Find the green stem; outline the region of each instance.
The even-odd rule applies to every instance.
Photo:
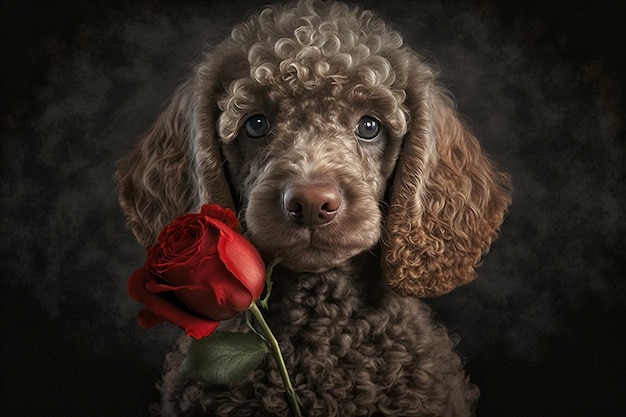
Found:
[[[267,267],[265,277],[266,275],[266,296],[262,299],[257,301],[264,309],[268,310],[268,301],[271,294],[273,283],[271,277],[273,273],[274,267],[281,262],[281,258],[275,258]]]
[[[249,309],[258,323],[266,337],[278,366],[286,391],[288,399],[296,417],[302,417],[302,416],[299,406],[299,400],[296,392],[291,383],[284,360],[277,341],[266,322],[261,312],[255,302],[250,305]]]

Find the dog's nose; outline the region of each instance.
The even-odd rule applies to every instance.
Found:
[[[283,197],[283,202],[284,208],[290,217],[297,222],[310,227],[320,226],[330,222],[334,219],[342,203],[342,197],[337,187],[330,184],[308,184],[306,185],[298,185],[292,186],[285,190]]]

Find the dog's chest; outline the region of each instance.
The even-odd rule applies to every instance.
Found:
[[[410,324],[412,312],[405,307],[397,295],[382,288],[371,288],[372,284],[344,275],[329,273],[326,277],[318,274],[299,277],[307,281],[292,282],[276,295],[283,297],[271,311],[268,319],[277,329],[276,335],[285,354],[285,359],[292,373],[307,377],[308,384],[326,386],[330,374],[334,385],[353,389],[361,384],[378,386],[388,384],[393,377],[386,369],[386,352],[399,352],[405,355],[405,363],[411,364],[410,345],[415,338],[415,326]]]

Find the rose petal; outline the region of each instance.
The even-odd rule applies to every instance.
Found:
[[[248,290],[254,300],[258,299],[264,290],[265,280],[265,265],[254,245],[241,235],[233,233],[230,241],[222,238],[218,243],[218,252],[222,261],[226,267]]]
[[[214,204],[206,204],[201,207],[200,213],[211,218],[219,221],[227,225],[231,229],[237,231],[238,229],[238,221],[236,216],[233,211],[228,208],[224,208],[218,205]]]
[[[142,302],[145,306],[155,317],[150,317],[145,313],[139,313],[140,325],[146,325],[148,326],[157,324],[158,318],[172,323],[184,330],[186,334],[197,339],[208,336],[218,327],[219,321],[210,320],[198,317],[182,310],[169,302],[160,296],[147,290],[146,286],[152,277],[144,267],[133,272],[129,278],[127,284],[129,295],[138,301]]]
[[[175,286],[165,283],[152,280],[148,281],[145,286],[148,291],[154,293],[172,293],[191,311],[199,316],[218,321],[228,320],[238,313],[247,309],[252,301],[249,291],[239,282],[233,278],[223,265],[219,265],[220,268],[213,268],[205,272],[205,283],[198,285],[189,285]],[[223,280],[219,278],[219,274],[226,275]]]
[[[163,242],[153,251],[149,255],[150,259],[148,266],[151,272],[160,275],[170,283],[174,285],[183,285],[188,283],[190,271],[198,265],[201,259],[209,254],[214,254],[217,259],[216,243],[221,233],[219,228],[208,222],[204,218],[200,220],[197,217],[193,220],[202,223],[202,230],[197,230],[203,234],[195,237],[196,241],[187,250],[185,256],[177,256],[173,253],[167,255],[163,251],[172,249],[167,241]],[[180,227],[185,227],[181,222]],[[221,227],[225,228],[227,227],[221,224]]]
[[[212,252],[207,252],[202,256],[200,255],[193,265],[182,266],[179,268],[173,268],[164,274],[165,280],[173,285],[180,286],[187,285],[204,286],[208,277],[205,275],[195,273],[201,263],[208,263],[208,265],[204,268],[210,271],[214,268],[217,268],[222,265],[216,250]]]
[[[196,214],[187,214],[177,218],[173,222],[166,226],[160,234],[156,245],[149,250],[147,264],[152,272],[159,273],[164,273],[170,270],[197,264],[199,260],[199,257],[215,246],[215,241],[219,235],[219,230],[211,231],[203,216]]]
[[[232,319],[237,313],[246,309],[249,307],[250,303],[249,301],[244,309],[235,309],[221,305],[221,303],[215,301],[216,295],[209,289],[198,289],[180,288],[175,291],[177,298],[184,302],[189,308],[200,316],[206,317],[212,320],[220,321]],[[248,294],[247,300],[251,300]]]
[[[241,312],[247,310],[253,300],[251,292],[235,277],[228,271],[223,263],[216,264],[204,260],[193,274],[204,275],[205,279],[204,287],[211,291],[213,302],[223,308],[236,312]]]

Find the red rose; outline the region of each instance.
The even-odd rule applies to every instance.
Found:
[[[238,223],[233,212],[216,205],[204,205],[199,214],[187,214],[177,218],[162,230],[155,245],[149,248],[144,267],[132,273],[128,281],[128,290],[131,297],[143,303],[145,307],[138,315],[140,325],[147,328],[168,321],[183,329],[186,334],[197,339],[207,336],[216,329],[220,321],[230,319],[239,312],[247,310],[251,303],[259,298],[264,289],[265,279],[265,266],[255,247],[236,231]]]

